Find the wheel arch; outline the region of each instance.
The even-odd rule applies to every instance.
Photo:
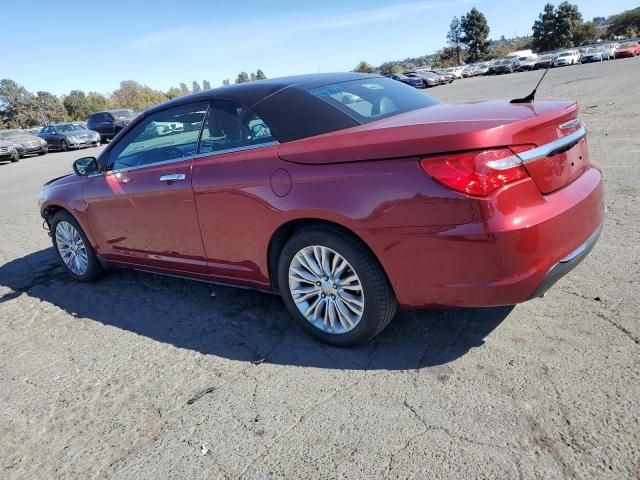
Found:
[[[272,235],[268,244],[267,256],[268,270],[269,277],[273,290],[278,291],[278,264],[281,252],[288,240],[297,232],[305,228],[314,226],[325,227],[345,234],[355,239],[370,253],[380,266],[393,291],[394,289],[389,277],[381,261],[373,250],[364,239],[353,230],[339,223],[325,219],[309,217],[290,220],[279,226]]]

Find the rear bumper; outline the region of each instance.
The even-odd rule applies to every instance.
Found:
[[[548,290],[561,278],[568,273],[574,268],[588,255],[595,245],[600,236],[604,225],[602,223],[586,241],[570,254],[562,259],[549,270],[541,283],[531,295],[530,299],[539,298],[543,297]]]
[[[601,172],[590,166],[581,176],[568,185],[548,195],[541,195],[531,178],[512,184],[491,198],[474,201],[474,222],[466,224],[423,227],[411,227],[362,232],[363,239],[371,246],[383,265],[401,305],[406,308],[421,308],[433,306],[454,306],[473,307],[511,305],[527,301],[545,291],[587,255],[595,243],[604,217],[604,197]]]

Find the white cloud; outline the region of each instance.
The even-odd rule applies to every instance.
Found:
[[[236,24],[232,23],[225,24],[184,26],[168,29],[145,35],[134,40],[130,45],[134,50],[143,51],[153,50],[160,53],[169,50],[173,51],[188,48],[191,54],[215,53],[219,55],[235,55],[242,52],[258,50],[276,45],[309,31],[322,31],[391,21],[412,16],[436,8],[439,3],[430,1],[423,1],[399,4],[387,7],[359,11],[327,10],[288,15],[285,19],[281,16],[246,20]]]

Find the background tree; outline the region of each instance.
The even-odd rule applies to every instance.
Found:
[[[169,100],[182,96],[183,94],[182,90],[180,88],[172,87],[166,92],[165,91],[165,95]]]
[[[461,23],[458,17],[454,16],[450,24],[450,28],[447,34],[447,42],[449,46],[455,50],[457,64],[459,65],[462,63],[461,58],[462,45],[463,45],[462,41],[463,33]]]
[[[121,81],[120,88],[114,91],[111,97],[111,102],[114,108],[129,108],[140,112],[167,99],[165,95],[161,92],[154,90],[147,86],[143,86],[136,81]]]
[[[256,72],[256,80],[263,80],[267,79],[267,77],[261,69],[258,69]]]
[[[22,128],[37,124],[38,120],[34,110],[35,105],[33,95],[22,86],[17,84],[14,80],[4,79],[0,81],[0,117],[3,123],[6,128]]]
[[[582,45],[593,44],[600,38],[601,34],[595,22],[583,22],[578,28],[574,35],[573,41],[576,46]]]
[[[575,46],[583,23],[581,14],[578,9],[577,5],[569,3],[568,1],[564,1],[556,8],[556,26],[557,48],[566,48]]]
[[[353,71],[355,72],[364,73],[373,73],[375,72],[375,68],[371,65],[365,61],[361,61],[355,68]]]
[[[202,90],[198,82],[197,81],[193,81],[192,84],[192,92],[195,93],[202,91]]]
[[[539,16],[538,20],[535,21],[532,28],[533,32],[533,46],[538,51],[545,51],[554,50],[557,48],[556,25],[556,16],[554,6],[548,2],[544,8],[543,12]]]
[[[239,73],[235,81],[236,84],[248,82],[250,81],[249,75],[245,72],[243,71]]]
[[[474,7],[461,19],[461,26],[463,33],[461,40],[467,46],[468,58],[471,62],[476,62],[485,56],[488,51],[488,37],[490,30],[485,15]]]
[[[93,113],[101,111],[108,109],[109,105],[109,101],[103,94],[96,92],[87,92],[87,100],[89,111],[89,113]],[[86,117],[83,117],[82,120],[86,120]]]
[[[34,99],[34,104],[36,116],[39,120],[35,125],[45,125],[45,124],[61,122],[67,120],[67,113],[63,104],[57,96],[45,91],[38,91]]]
[[[253,72],[251,72],[250,75],[250,81],[255,81],[256,79],[256,74]]]
[[[211,86],[210,82],[207,80],[203,80],[202,87],[202,89],[206,91],[207,90],[211,90],[212,87]]]
[[[68,95],[63,96],[63,105],[69,118],[72,120],[82,120],[88,118],[91,112],[90,113],[89,103],[86,94],[81,90],[72,90]]]
[[[380,73],[383,75],[389,75],[397,73],[401,73],[404,69],[399,65],[395,63],[391,62],[385,62],[387,63],[383,63],[380,67]]]
[[[224,79],[222,83],[223,86],[227,86],[230,85],[230,80],[228,79]]]
[[[640,34],[640,7],[639,7],[632,10],[626,11],[618,15],[615,15],[611,17],[609,26],[607,30],[607,34],[609,37],[616,36],[624,36],[628,38],[633,38]]]
[[[186,84],[187,83],[181,82],[180,85],[180,89],[183,95],[190,93],[190,91]]]

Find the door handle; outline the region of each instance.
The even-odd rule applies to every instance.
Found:
[[[182,181],[186,179],[186,175],[184,174],[168,174],[170,175],[165,175],[160,177],[160,181],[163,182],[169,182]]]

